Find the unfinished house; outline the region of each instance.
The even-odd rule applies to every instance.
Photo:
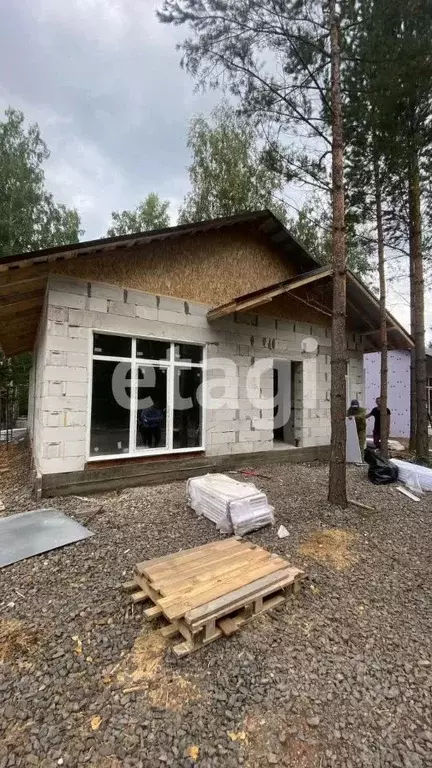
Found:
[[[30,385],[29,426],[35,475],[45,495],[95,490],[166,480],[271,458],[295,461],[326,458],[330,439],[330,415],[332,271],[317,264],[269,210],[199,223],[53,248],[6,258],[0,262],[0,342],[6,356],[33,350],[34,362]],[[379,307],[377,299],[353,274],[347,276],[347,397],[364,401],[363,353],[379,350]],[[413,339],[389,314],[389,348],[396,350],[410,350]]]

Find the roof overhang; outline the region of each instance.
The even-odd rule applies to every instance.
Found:
[[[6,355],[11,356],[33,349],[46,289],[47,279],[53,263],[80,257],[98,256],[122,250],[123,252],[155,242],[240,226],[251,226],[266,237],[268,241],[296,262],[300,271],[316,268],[317,263],[300,243],[296,241],[278,218],[268,209],[200,222],[129,235],[125,235],[72,244],[0,258],[0,345]]]
[[[330,318],[332,313],[333,273],[331,267],[325,266],[296,276],[251,293],[240,296],[225,304],[210,310],[207,315],[210,322],[231,314],[252,311],[258,307],[270,304],[274,298],[287,294],[317,311]],[[380,351],[380,304],[376,296],[352,273],[347,271],[347,305],[346,314],[350,331],[363,335],[364,348],[366,352]],[[413,349],[414,340],[392,314],[387,312],[387,330],[388,348],[392,350],[401,349]],[[272,315],[271,305],[267,314]]]
[[[6,355],[11,356],[33,349],[42,308],[51,264],[59,261],[128,249],[159,241],[237,226],[252,225],[284,254],[295,262],[300,272],[297,276],[240,297],[210,311],[209,321],[236,312],[242,312],[270,302],[276,297],[289,293],[298,300],[302,301],[328,317],[331,313],[332,301],[332,273],[330,268],[320,266],[306,250],[289,232],[276,216],[268,210],[264,210],[147,232],[90,241],[0,258],[0,344]],[[379,351],[379,329],[380,323],[379,300],[351,273],[347,275],[347,315],[351,328],[364,335],[366,351]],[[388,324],[388,340],[390,349],[411,349],[414,345],[412,338],[391,314],[387,312]]]
[[[235,312],[250,311],[254,308],[270,302],[276,297],[331,276],[332,272],[331,268],[327,267],[321,267],[309,272],[298,275],[262,289],[253,292],[237,298],[225,304],[210,310],[207,315],[208,320],[212,321],[231,314]]]

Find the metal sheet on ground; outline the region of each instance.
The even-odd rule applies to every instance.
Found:
[[[46,508],[17,514],[0,519],[0,568],[20,561],[87,538],[94,535],[93,533],[55,508]]]

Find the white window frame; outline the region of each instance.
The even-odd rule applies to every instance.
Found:
[[[198,342],[181,339],[169,339],[162,337],[137,336],[125,333],[112,333],[105,330],[93,329],[90,334],[89,343],[89,367],[88,420],[86,458],[86,462],[94,462],[176,454],[183,454],[205,451],[206,417],[206,409],[207,389],[206,382],[207,352],[206,345]],[[91,431],[93,376],[93,364],[94,360],[131,364],[131,400],[129,434],[129,451],[120,453],[99,455],[90,453],[91,447]],[[148,448],[142,449],[136,446],[137,428],[137,388],[138,379],[136,373],[138,368],[147,365],[167,368],[167,406],[166,425],[167,445],[156,449]],[[201,436],[201,442],[199,446],[180,448],[173,448],[174,383],[175,368],[186,369],[196,368],[202,370]],[[94,337],[98,334],[111,336],[131,338],[132,342],[131,357],[101,355],[93,353],[94,343]],[[164,342],[170,344],[170,354],[168,360],[145,359],[136,355],[136,343],[138,339]],[[175,344],[184,344],[200,347],[202,351],[202,363],[195,363],[175,359]]]

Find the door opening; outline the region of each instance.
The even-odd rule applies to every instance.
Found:
[[[274,417],[274,428],[273,433],[274,443],[274,447],[280,448],[287,447],[293,447],[297,444],[295,433],[296,393],[296,366],[302,365],[300,363],[283,360],[275,360],[273,370]]]

